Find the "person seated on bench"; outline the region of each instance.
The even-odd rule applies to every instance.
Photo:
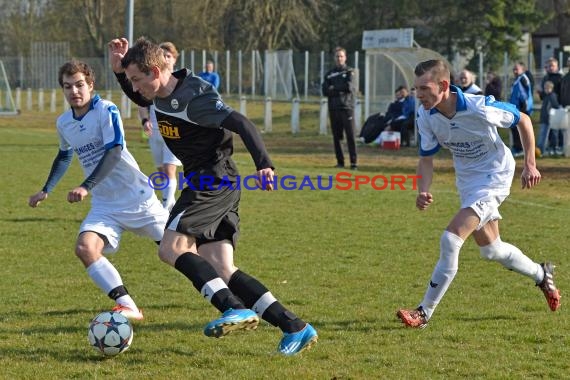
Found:
[[[397,88],[396,93],[396,101],[389,105],[386,117],[387,121],[387,130],[400,132],[402,144],[402,146],[410,146],[410,131],[413,130],[415,115],[415,97],[409,93],[407,87],[402,85]]]

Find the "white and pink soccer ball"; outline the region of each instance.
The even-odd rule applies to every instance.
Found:
[[[125,351],[130,347],[133,337],[133,329],[128,319],[120,313],[111,311],[107,311],[99,314],[90,322],[88,333],[88,338],[90,345],[103,354],[107,356],[113,356]]]

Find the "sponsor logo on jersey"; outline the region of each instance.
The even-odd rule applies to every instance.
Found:
[[[98,140],[96,141],[90,142],[84,145],[80,146],[74,148],[75,153],[80,156],[88,152],[95,150],[103,145],[102,141]]]
[[[178,109],[179,105],[178,101],[176,100],[178,99],[172,99],[171,102],[171,107],[174,109]]]
[[[472,147],[472,142],[470,145],[470,142],[466,141],[464,142],[446,142],[446,146],[447,145],[450,147],[460,148],[464,148],[468,149]]]
[[[223,102],[221,100],[217,100],[215,106],[218,111],[222,110],[225,107]]]
[[[169,122],[165,121],[160,121],[158,126],[160,133],[164,138],[173,139],[180,139],[179,127],[171,125]]]

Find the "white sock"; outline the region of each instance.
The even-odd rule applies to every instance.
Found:
[[[420,305],[423,309],[428,320],[443,297],[456,274],[458,269],[458,262],[459,252],[464,242],[460,237],[448,231],[444,231],[440,240],[440,257],[434,269],[426,292],[423,300]]]
[[[106,257],[102,257],[94,262],[86,269],[89,276],[100,289],[107,295],[114,289],[119,286],[123,285],[123,283],[120,274],[112,264]],[[117,299],[116,302],[122,305],[128,306],[134,310],[138,310],[137,306],[128,294]]]
[[[106,257],[101,257],[87,268],[87,273],[99,288],[107,295],[113,289],[124,284],[119,273],[114,266],[110,263]]]
[[[537,283],[541,283],[544,277],[544,272],[540,264],[533,262],[532,260],[522,253],[520,249],[513,245],[502,241],[499,236],[492,244],[480,248],[481,256],[489,260],[492,260],[498,262],[505,267],[518,273],[531,278]]]
[[[169,210],[172,208],[175,203],[176,199],[175,200],[175,195],[177,188],[177,179],[175,178],[169,178],[169,183],[167,187],[162,191],[163,199],[163,206]]]

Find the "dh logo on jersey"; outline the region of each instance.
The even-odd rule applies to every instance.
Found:
[[[169,123],[165,121],[161,121],[158,126],[160,133],[164,138],[175,139],[180,139],[180,136],[178,127],[174,126],[173,126]]]

